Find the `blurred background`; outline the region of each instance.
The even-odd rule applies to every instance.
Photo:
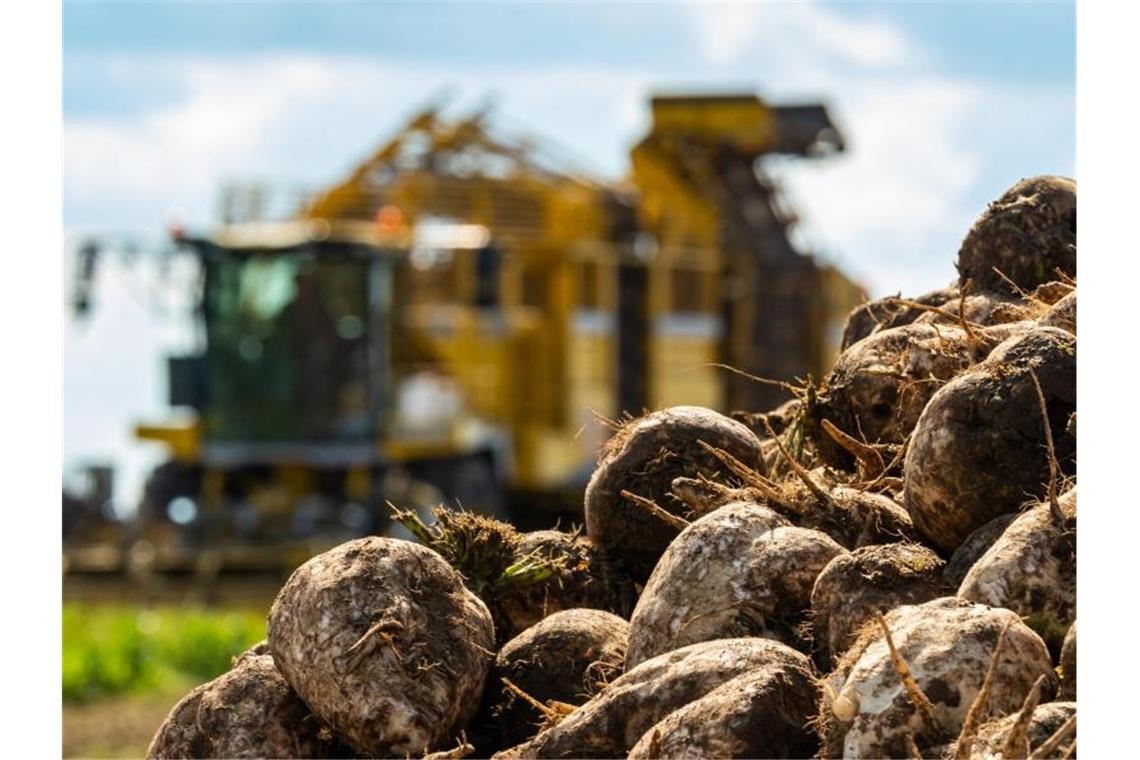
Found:
[[[681,403],[763,412],[784,401],[778,389],[746,381],[717,363],[773,379],[820,378],[833,357],[847,312],[866,296],[918,295],[949,283],[959,241],[983,207],[1019,178],[1043,173],[1075,176],[1075,5],[978,3],[338,4],[222,3],[65,3],[64,8],[64,649],[64,752],[69,756],[139,755],[174,699],[228,667],[229,657],[264,636],[264,613],[283,577],[312,553],[356,535],[392,531],[384,501],[422,509],[445,500],[537,528],[573,522],[598,446],[621,415]]]

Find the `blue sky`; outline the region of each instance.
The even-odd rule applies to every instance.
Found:
[[[428,98],[450,87],[460,112],[493,95],[502,127],[552,139],[596,174],[619,179],[627,169],[628,149],[646,127],[648,94],[659,89],[746,89],[776,100],[823,99],[848,137],[850,152],[825,162],[787,162],[776,169],[801,217],[803,242],[863,280],[873,292],[915,294],[949,282],[958,242],[983,206],[1020,177],[1044,173],[1075,174],[1075,6],[1071,3],[694,3],[640,4],[373,3],[71,3],[64,4],[64,225],[72,235],[91,230],[156,231],[170,208],[178,208],[191,224],[210,225],[218,184],[226,179],[268,179],[315,187],[336,179]],[[158,454],[130,443],[127,427],[132,420],[163,415],[161,351],[180,331],[146,307],[146,271],[129,272],[112,264],[99,276],[99,312],[92,322],[65,331],[65,458],[69,463],[109,455],[128,463],[122,495],[132,498],[141,468]]]

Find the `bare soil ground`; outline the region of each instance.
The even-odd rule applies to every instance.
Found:
[[[116,697],[79,704],[64,703],[63,710],[62,758],[142,758],[153,735],[169,711],[182,695],[182,690],[156,694]]]

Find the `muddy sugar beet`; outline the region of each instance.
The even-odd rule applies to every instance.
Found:
[[[920,603],[943,596],[948,592],[943,577],[944,562],[930,550],[917,544],[895,543],[864,547],[837,556],[826,565],[816,580],[811,592],[811,623],[814,642],[821,661],[829,665],[849,648],[863,627],[875,619],[875,614],[888,611],[902,605]]]
[[[156,733],[147,751],[147,758],[332,758],[344,756],[347,751],[309,710],[276,669],[270,655],[247,653],[238,659],[231,671],[195,689],[178,703]]]
[[[820,571],[833,558],[846,550],[820,531],[782,525],[782,520],[766,508],[750,504],[733,504],[721,508],[691,524],[670,546],[652,574],[631,619],[626,669],[665,652],[701,641],[744,636],[766,636],[794,646],[799,643],[797,628],[810,603],[811,588]]]
[[[951,553],[975,530],[999,515],[1018,511],[1029,497],[1044,498],[1050,470],[1042,407],[1033,379],[1040,385],[1058,463],[1063,474],[1075,474],[1076,440],[1065,434],[1065,426],[1076,405],[1076,337],[1054,327],[1036,327],[1030,332],[1012,337],[997,346],[983,362],[946,384],[931,398],[914,428],[904,464],[905,504],[917,530],[932,544]]]
[[[967,573],[957,593],[959,597],[986,604],[1010,609],[1021,615],[1044,639],[1052,652],[1059,654],[1063,640],[1076,615],[1076,490],[1072,489],[1058,499],[1056,504],[1042,503],[1018,516]]]
[[[819,745],[811,726],[817,694],[814,672],[802,664],[782,663],[775,667],[759,668],[732,679],[704,696],[675,711],[646,731],[629,753],[630,760],[647,760],[651,758],[810,758]]]
[[[884,633],[875,625],[868,626],[828,678],[821,710],[821,736],[826,757],[906,757],[908,737],[914,740],[919,749],[941,746],[957,739],[972,704],[982,686],[1003,629],[1005,633],[988,702],[990,714],[1006,715],[1018,710],[1039,677],[1044,677],[1042,698],[1045,702],[1056,691],[1057,679],[1045,643],[1011,611],[979,605],[949,596],[919,605],[899,607],[883,616],[895,645],[927,703],[926,710],[916,705],[902,685]]]
[[[621,675],[628,634],[628,622],[614,615],[600,610],[572,609],[554,613],[510,641],[499,651],[486,689],[484,708],[490,731],[484,745],[494,750],[515,746],[536,734],[545,722],[594,696],[610,681]],[[533,702],[545,705],[541,711]]]
[[[1020,181],[1011,187],[980,216],[963,241],[957,263],[961,284],[986,290],[1012,292],[1016,289],[1031,290],[1038,285],[1056,278],[1058,270],[1070,277],[1076,277],[1076,183],[1072,179],[1056,176],[1039,176]]]
[[[295,571],[278,594],[268,617],[268,643],[279,671],[304,702],[357,752],[369,756],[402,756],[442,749],[472,716],[477,707],[494,654],[494,629],[486,605],[464,586],[463,579],[435,551],[411,542],[373,537],[347,542],[310,560]]]
[[[643,511],[621,495],[624,490],[653,501],[663,509],[679,514],[684,511],[682,504],[670,495],[671,484],[676,477],[704,477],[714,480],[726,478],[725,466],[702,446],[701,441],[727,452],[750,467],[764,471],[761,440],[743,424],[709,409],[681,406],[658,411],[628,423],[615,433],[601,453],[597,467],[587,487],[584,508],[588,536],[600,550],[625,559],[635,580],[644,582],[665,549],[677,534],[678,529]]]
[[[742,638],[702,642],[664,654],[642,663],[612,682],[595,697],[555,725],[538,734],[534,739],[496,755],[497,760],[520,758],[623,758],[650,729],[677,710],[691,703],[736,677],[751,672],[768,671],[778,675],[790,670],[811,672],[812,665],[806,656],[776,641],[760,638]]]

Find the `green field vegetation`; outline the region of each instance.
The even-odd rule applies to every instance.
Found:
[[[232,657],[265,637],[265,612],[201,608],[116,606],[65,603],[62,616],[63,634],[62,686],[64,701],[82,701],[122,694],[137,694],[169,688],[172,683],[199,683],[213,678],[229,669]]]

